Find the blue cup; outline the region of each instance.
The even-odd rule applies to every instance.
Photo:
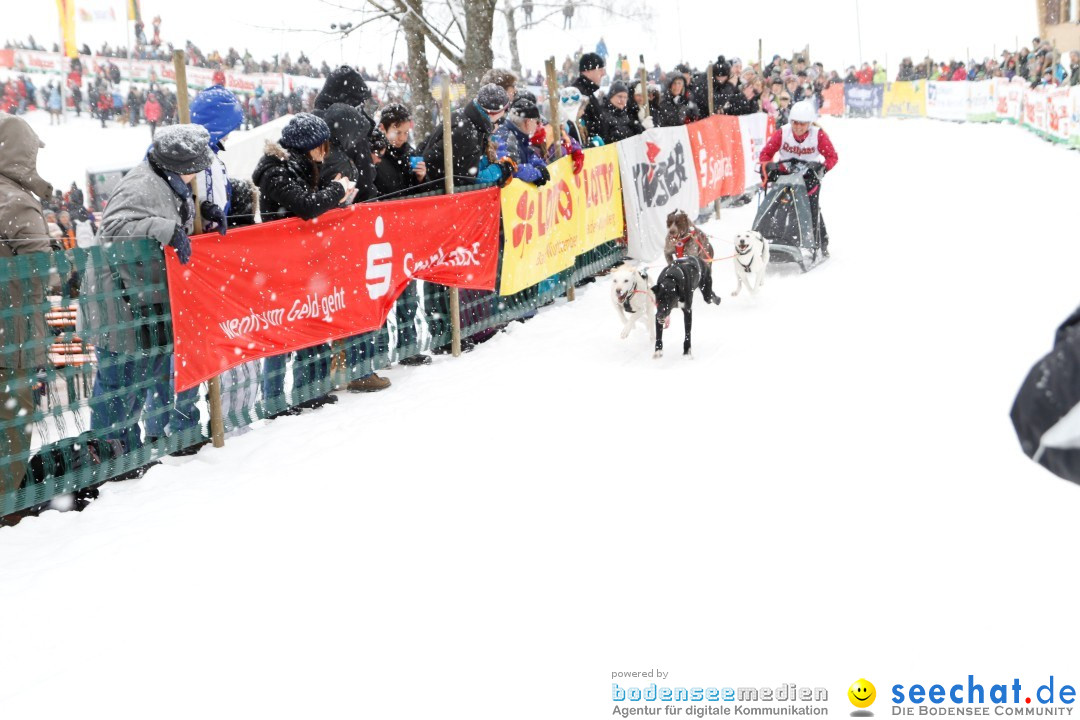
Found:
[[[420,163],[424,161],[423,156],[410,156],[409,160],[410,164],[410,169],[415,171]]]

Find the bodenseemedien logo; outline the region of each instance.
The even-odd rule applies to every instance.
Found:
[[[876,699],[876,689],[873,684],[864,678],[860,678],[848,688],[848,696],[850,701],[858,710],[851,712],[851,717],[872,717],[873,713],[865,708],[870,707]]]

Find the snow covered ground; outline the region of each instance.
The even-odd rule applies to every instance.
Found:
[[[653,361],[644,328],[622,342],[605,278],[460,359],[438,358],[429,368],[389,370],[392,389],[272,423],[193,458],[171,459],[139,481],[109,484],[86,513],[47,513],[0,532],[0,601],[8,613],[0,659],[0,711],[13,718],[382,718],[609,718],[612,671],[661,668],[672,686],[824,686],[835,715],[850,711],[843,692],[859,676],[877,683],[882,716],[892,683],[1011,682],[1076,682],[1077,518],[1080,489],[1052,476],[1022,456],[1007,417],[1013,396],[1029,366],[1050,347],[1054,327],[1075,307],[1079,253],[1066,199],[1080,194],[1080,155],[1051,146],[1016,128],[910,121],[826,119],[842,161],[825,185],[823,206],[833,241],[833,259],[807,276],[777,268],[758,298],[742,296],[696,311],[693,361],[678,356],[681,317],[673,317],[666,358]],[[705,228],[721,241],[751,224],[752,204]],[[731,268],[716,268],[720,290],[733,289]]]

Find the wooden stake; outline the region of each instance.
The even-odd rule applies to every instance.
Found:
[[[714,73],[715,63],[710,63],[707,69],[707,95],[708,115],[711,116],[715,114],[714,97]]]
[[[706,69],[707,77],[707,98],[708,112],[710,117],[715,113],[714,78],[715,62],[708,64]],[[718,220],[721,212],[721,204],[719,199],[714,201],[714,211]]]
[[[650,117],[650,111],[648,85],[648,78],[643,55],[639,55],[639,60],[641,65],[640,76],[640,80],[645,113],[645,117]]]
[[[562,127],[558,112],[559,108],[558,90],[556,69],[554,55],[545,62],[549,103],[549,109],[551,120],[553,145],[555,158],[563,157],[562,136]],[[576,298],[574,284],[570,282],[566,294],[567,300],[572,303]]]
[[[444,187],[446,195],[452,195],[454,190],[451,105],[451,99],[448,75],[443,75],[442,82],[443,146],[444,154]],[[451,286],[449,296],[451,320],[452,342],[452,355],[458,358],[461,354],[461,326],[459,289]]]
[[[209,395],[208,400],[210,416],[210,427],[213,446],[219,448],[224,446],[224,422],[221,398],[220,376],[214,376],[208,380]],[[190,123],[190,108],[186,75],[186,62],[184,50],[174,50],[173,59],[176,79],[179,120],[184,124]],[[196,183],[194,178],[190,184],[194,208],[194,235],[203,234],[203,224],[199,206]]]
[[[547,82],[549,105],[549,113],[551,120],[553,146],[556,157],[562,157],[562,127],[559,115],[559,102],[555,61],[553,56],[546,61]]]

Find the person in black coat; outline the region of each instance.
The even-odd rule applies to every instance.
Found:
[[[661,99],[655,121],[656,127],[673,127],[686,124],[689,120],[689,107],[686,99],[685,88],[685,79],[681,73],[674,72],[669,77],[664,94]]]
[[[467,184],[495,182],[506,183],[513,177],[512,164],[496,158],[491,164],[481,162],[487,157],[489,141],[496,122],[503,117],[509,104],[509,98],[504,89],[494,84],[489,84],[482,87],[475,98],[464,107],[454,111],[451,117],[454,184]],[[439,124],[423,145],[422,153],[426,169],[426,179],[431,181],[445,178],[443,139],[443,125]]]
[[[427,169],[423,159],[407,140],[413,125],[411,114],[405,105],[394,103],[383,107],[379,117],[379,129],[386,138],[387,148],[377,166],[376,187],[380,197],[390,196],[394,199],[400,199],[417,190],[412,190],[423,183],[427,175]],[[395,313],[397,332],[397,354],[401,365],[422,365],[431,363],[431,357],[419,352],[420,337],[417,332],[415,320],[419,307],[417,285],[414,280],[408,284],[396,302]]]
[[[613,143],[643,133],[644,129],[638,117],[636,105],[631,111],[629,91],[626,85],[619,80],[611,84],[607,98],[602,108],[603,128],[601,136],[605,144]]]
[[[330,129],[322,119],[312,114],[300,113],[285,127],[278,144],[268,144],[266,153],[260,160],[251,178],[260,189],[263,220],[295,217],[310,220],[338,206],[350,203],[356,193],[352,181],[340,174],[331,177],[320,168],[330,150]],[[287,354],[269,357],[264,360],[263,401],[270,411],[269,418],[299,412],[299,408],[314,408],[337,401],[329,392],[330,345],[324,344],[297,351],[295,355],[293,389],[295,410],[283,406]]]
[[[595,53],[584,53],[579,62],[580,76],[571,84],[581,92],[582,97],[586,102],[585,108],[580,121],[584,126],[589,136],[601,136],[603,129],[603,122],[601,101],[594,95],[598,91],[600,81],[605,73],[605,61],[601,56]],[[587,137],[581,144],[586,147],[589,143]]]
[[[718,63],[715,75],[718,82],[714,87],[714,105],[716,114],[733,115],[742,115],[751,114],[758,111],[758,105],[731,81],[731,67],[726,63]]]
[[[374,120],[363,110],[363,105],[372,95],[360,73],[350,66],[342,65],[331,72],[315,101],[313,114],[322,118],[331,130],[330,151],[323,163],[323,172],[332,177],[340,173],[356,184],[357,190],[356,201],[366,201],[376,197],[375,183],[376,169],[371,157],[372,148],[371,141],[375,126]]]
[[[403,104],[393,103],[382,107],[379,119],[379,129],[386,138],[387,148],[376,168],[375,186],[379,197],[392,196],[396,199],[404,197],[408,194],[408,190],[421,184],[427,176],[427,167],[419,153],[407,140],[413,125],[411,114]],[[414,157],[421,157],[415,164],[410,158]]]

